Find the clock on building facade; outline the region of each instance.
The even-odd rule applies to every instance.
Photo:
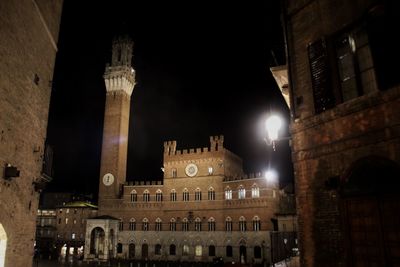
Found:
[[[198,172],[198,168],[196,164],[191,163],[187,165],[185,169],[185,172],[187,176],[191,177],[195,176]]]

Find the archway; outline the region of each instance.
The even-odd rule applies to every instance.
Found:
[[[94,254],[97,257],[104,254],[105,244],[105,234],[104,230],[100,227],[96,227],[91,231],[90,246],[90,254]]]
[[[142,247],[142,259],[147,259],[148,257],[148,244],[143,244]]]
[[[247,260],[246,246],[245,245],[241,245],[239,249],[240,255],[240,262],[241,264],[245,264]]]
[[[129,246],[129,258],[131,259],[135,257],[135,245],[134,243],[130,243]]]
[[[349,251],[349,257],[347,260],[347,266],[400,266],[400,259],[395,252],[400,250],[400,230],[398,226],[400,223],[400,196],[398,190],[397,181],[400,176],[400,168],[398,164],[390,160],[381,157],[369,156],[361,159],[353,163],[343,176],[341,180],[341,193],[343,209],[343,219],[345,227],[346,245],[346,251]]]
[[[7,244],[7,236],[5,231],[1,223],[0,224],[0,267],[4,267],[5,263],[5,256]]]

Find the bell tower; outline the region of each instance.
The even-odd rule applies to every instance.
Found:
[[[132,59],[133,43],[131,39],[127,37],[118,37],[113,40],[112,47],[111,65],[107,64],[105,70],[103,77],[105,81],[106,91],[106,97],[102,147],[100,173],[99,196],[99,205],[101,200],[110,199],[115,199],[119,197],[122,185],[126,182],[127,151],[129,123],[130,103],[131,94],[135,85],[135,72],[131,64]]]

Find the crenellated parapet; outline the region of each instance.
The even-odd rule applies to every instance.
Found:
[[[214,151],[223,150],[223,148],[224,136],[222,135],[218,136],[210,136],[210,147],[211,151]]]
[[[103,77],[105,82],[107,93],[114,93],[125,92],[129,96],[131,96],[133,89],[135,85],[135,71],[131,65],[133,49],[133,42],[130,38],[125,36],[116,38],[113,41],[111,64],[107,64],[105,70]]]
[[[114,92],[125,92],[130,97],[132,93],[135,85],[135,72],[132,67],[124,66],[111,67],[107,66],[103,77],[105,81],[106,89],[107,93]]]
[[[171,156],[176,154],[176,148],[177,142],[175,141],[165,141],[164,144],[164,155],[169,155]]]

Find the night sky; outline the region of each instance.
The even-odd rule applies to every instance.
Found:
[[[194,148],[209,146],[209,136],[223,134],[225,138],[225,147],[243,158],[245,171],[250,172],[264,171],[269,163],[279,171],[282,184],[292,180],[292,169],[288,142],[280,142],[275,153],[263,143],[264,121],[268,112],[279,112],[289,122],[289,113],[270,72],[269,67],[284,63],[283,39],[280,18],[279,1],[159,1],[90,1],[65,1],[58,43],[59,47],[54,76],[48,128],[48,142],[54,148],[54,178],[46,191],[68,191],[97,194],[100,163],[105,93],[105,85],[102,77],[106,63],[110,61],[112,38],[119,34],[128,34],[134,41],[133,67],[136,71],[137,82],[131,100],[130,131],[127,180],[161,180],[163,141],[177,139],[178,149]]]

